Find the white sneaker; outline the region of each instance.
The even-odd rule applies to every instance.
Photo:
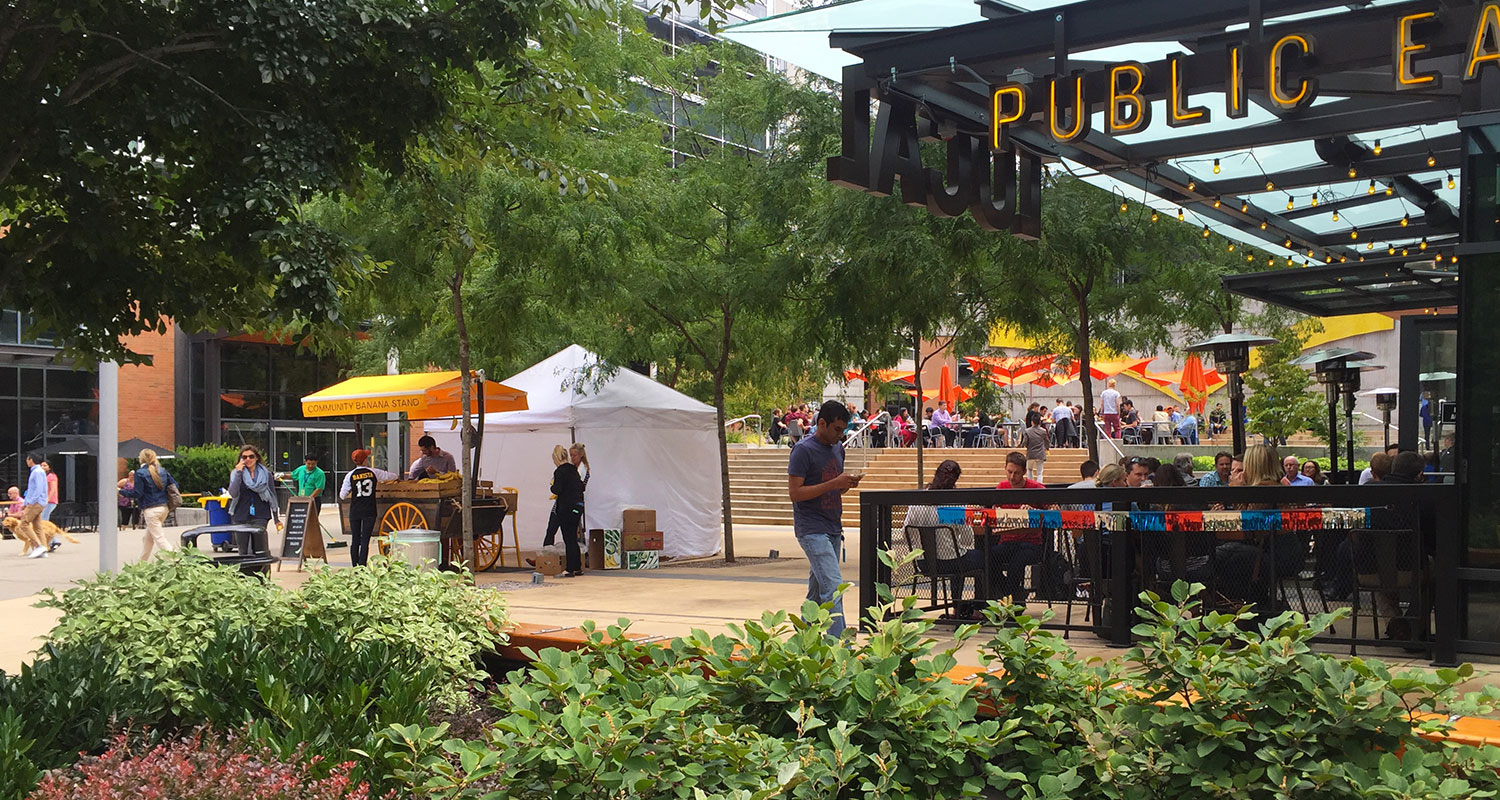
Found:
[[[45,558],[48,554],[48,549],[44,546],[39,546],[32,551],[27,557],[32,559],[41,558]]]

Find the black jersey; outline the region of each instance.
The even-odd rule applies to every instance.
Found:
[[[367,466],[358,466],[349,473],[350,487],[350,518],[374,518],[376,514],[376,499],[375,492],[377,481],[375,472]]]

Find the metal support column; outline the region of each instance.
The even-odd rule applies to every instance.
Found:
[[[118,482],[116,454],[118,450],[118,417],[119,397],[118,364],[114,362],[100,362],[98,370],[99,408],[98,421],[97,498],[98,507],[99,569],[100,573],[112,573],[118,569]]]

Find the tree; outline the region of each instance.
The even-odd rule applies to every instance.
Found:
[[[997,257],[1009,261],[1004,290],[1023,300],[1015,306],[1015,325],[1045,348],[1076,361],[1083,390],[1083,425],[1094,419],[1094,393],[1090,369],[1095,345],[1117,352],[1161,349],[1171,342],[1172,327],[1183,320],[1183,309],[1163,293],[1164,280],[1169,274],[1177,292],[1195,292],[1207,282],[1208,275],[1191,267],[1199,261],[1182,257],[1181,247],[1188,227],[1172,221],[1153,223],[1140,207],[1121,213],[1118,197],[1067,175],[1050,180],[1043,189],[1043,232],[1039,241],[1018,248],[1008,241],[997,242]],[[1096,436],[1086,436],[1091,459],[1099,460]]]
[[[502,75],[527,64],[528,44],[568,35],[587,17],[613,5],[605,0],[390,0],[311,4],[294,0],[142,0],[128,3],[16,0],[0,11],[0,77],[6,90],[6,113],[0,116],[0,305],[26,310],[75,352],[87,356],[128,357],[119,337],[164,328],[168,316],[187,329],[281,329],[294,332],[348,324],[340,291],[366,278],[374,264],[299,214],[299,205],[318,193],[343,193],[360,185],[366,163],[399,174],[408,145],[458,110],[457,96],[476,85],[481,65],[494,65]],[[726,3],[701,5],[712,20]],[[676,9],[678,0],[653,4]]]
[[[811,333],[809,344],[817,348],[826,364],[837,371],[853,365],[870,375],[875,369],[891,367],[909,354],[915,364],[918,418],[923,408],[921,371],[932,357],[946,348],[962,351],[983,346],[993,323],[1009,313],[1012,298],[998,290],[1002,281],[999,263],[988,258],[987,243],[992,236],[966,218],[945,219],[901,204],[896,197],[877,197],[824,185],[820,202],[807,206],[808,216],[799,222],[804,250],[816,254],[822,263],[799,311],[805,320],[799,327]],[[925,481],[925,441],[917,437],[917,486]],[[923,353],[924,342],[937,345]]]
[[[1277,343],[1258,348],[1261,363],[1244,377],[1249,392],[1245,402],[1249,433],[1263,436],[1270,440],[1282,440],[1317,424],[1327,407],[1322,399],[1308,391],[1313,380],[1306,368],[1289,363],[1300,354],[1306,333],[1296,327],[1288,327],[1279,333]]]

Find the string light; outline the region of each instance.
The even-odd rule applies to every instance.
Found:
[[[1436,165],[1437,161],[1433,152],[1429,150],[1426,161],[1428,167],[1433,167]]]
[[[1319,199],[1318,194],[1314,193],[1311,198],[1311,206],[1315,207],[1319,205]]]
[[[1352,179],[1357,177],[1357,171],[1355,167],[1351,165],[1348,171],[1348,177]]]
[[[1286,263],[1290,268],[1294,263],[1294,259],[1289,255],[1286,259]]]
[[[1266,230],[1268,227],[1268,223],[1264,220],[1262,220],[1259,226],[1261,230]]]
[[[1451,174],[1446,174],[1446,182],[1447,188],[1451,190],[1456,188],[1456,183],[1454,179]]]
[[[1375,247],[1374,242],[1367,242],[1366,246],[1367,250],[1371,250]]]
[[[1221,171],[1220,160],[1218,157],[1213,160],[1213,165],[1212,170],[1214,174],[1220,174]]]
[[[1458,261],[1458,257],[1456,254],[1451,256],[1450,257],[1449,259],[1451,263],[1456,264]]]
[[[1254,258],[1254,254],[1246,253],[1246,259],[1247,263],[1253,262]]]
[[[1387,251],[1388,255],[1395,255],[1397,249],[1392,245],[1388,245],[1388,249]]]
[[[1400,222],[1401,227],[1408,227],[1410,223],[1410,218],[1409,213],[1403,215],[1403,217]]]
[[[1119,209],[1121,213],[1127,212],[1128,208],[1128,200],[1122,199]]]
[[[1221,198],[1216,196],[1212,206],[1217,209],[1221,206]]]
[[[1195,180],[1190,179],[1188,185],[1188,191],[1194,191],[1196,188],[1196,184]]]
[[[1268,257],[1267,265],[1274,265],[1275,263],[1275,259],[1273,255],[1272,257]]]
[[[1185,218],[1184,210],[1180,207],[1177,211],[1177,219],[1182,222]]]
[[[1228,245],[1228,251],[1233,253],[1236,248],[1235,243],[1231,242]]]
[[[1425,236],[1421,241],[1418,248],[1421,251],[1425,251],[1429,245]]]
[[[1285,239],[1283,246],[1289,248],[1292,246],[1292,242],[1289,237]]]
[[[1289,194],[1286,207],[1288,211],[1294,210],[1295,207],[1294,198]]]
[[[1381,155],[1383,149],[1381,143],[1378,138],[1374,143],[1373,150],[1373,154],[1377,156]]]
[[[1435,256],[1435,263],[1442,263],[1444,257],[1442,253],[1437,253]]]
[[[1376,181],[1372,178],[1369,183],[1368,194],[1373,195],[1376,191]]]
[[[1273,191],[1275,187],[1273,181],[1267,178],[1266,186],[1266,191]]]
[[[1408,248],[1403,247],[1401,251],[1401,255],[1404,257],[1409,255],[1409,251]]]
[[[1249,209],[1249,205],[1247,201],[1242,200],[1242,203],[1240,209],[1242,213],[1248,213]]]
[[[1341,255],[1339,259],[1340,263],[1343,263],[1347,262],[1347,256]]]
[[[1202,237],[1206,239],[1210,237],[1211,231],[1209,227],[1205,224],[1203,228],[1201,233]]]
[[[1385,188],[1385,194],[1389,196],[1394,194],[1394,184],[1387,184]]]
[[[1363,262],[1365,261],[1365,257],[1364,256],[1360,256],[1359,258],[1359,262]]]
[[[1340,219],[1340,215],[1337,209],[1335,209],[1332,214],[1332,220],[1337,223]]]
[[[1358,234],[1357,228],[1351,228],[1350,232],[1350,236],[1351,240],[1357,240]]]
[[[1157,222],[1159,218],[1157,211],[1153,209],[1150,219],[1151,222]]]
[[[1330,253],[1325,256],[1325,263],[1331,264],[1333,261],[1333,257]]]

